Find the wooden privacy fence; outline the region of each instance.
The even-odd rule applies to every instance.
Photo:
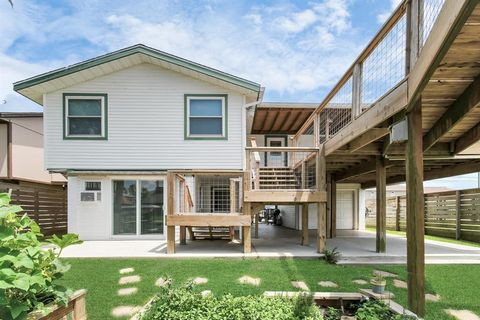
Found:
[[[441,192],[425,194],[424,198],[425,228],[425,234],[429,235],[480,242],[480,188],[473,189]],[[396,196],[387,199],[387,216],[386,223],[389,230],[406,231],[406,196]],[[370,212],[366,218],[366,225],[370,227],[375,227],[376,223],[376,217],[375,212]]]
[[[55,234],[59,235],[67,233],[67,195],[66,188],[59,186],[28,186],[18,185],[0,182],[0,192],[6,192],[11,191],[12,204],[20,205],[27,214],[38,223],[44,235],[49,236]]]

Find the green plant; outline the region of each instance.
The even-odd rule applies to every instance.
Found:
[[[19,218],[18,214],[23,210],[20,206],[10,204],[10,195],[0,192],[0,319],[22,319],[31,311],[40,311],[46,313],[46,305],[52,302],[64,305],[68,302],[70,291],[57,282],[69,268],[69,265],[62,263],[51,249],[42,249],[42,243],[39,239],[43,237],[37,224],[25,214]],[[60,247],[60,251],[68,245],[74,243],[79,243],[78,237],[74,235],[67,235],[60,238],[56,237],[52,242]]]
[[[386,284],[386,280],[385,279],[381,274],[377,273],[371,278],[370,283],[374,285],[378,285],[381,286]]]
[[[342,316],[342,311],[333,307],[328,307],[325,312],[324,317],[325,320],[340,320]]]
[[[318,308],[314,305],[311,297],[307,296],[300,296],[296,299],[278,298],[268,298],[264,296],[245,296],[235,297],[229,294],[217,297],[213,296],[202,297],[200,293],[195,290],[195,286],[189,283],[176,288],[172,284],[160,289],[160,293],[155,297],[147,311],[142,317],[142,320],[161,320],[163,319],[174,320],[194,319],[199,320],[222,319],[237,320],[235,319],[250,320],[258,319],[267,320],[321,320],[323,319]]]
[[[389,320],[394,319],[395,315],[391,312],[388,306],[384,303],[380,301],[376,300],[369,300],[362,304],[357,311],[356,316],[358,320]]]
[[[340,258],[341,257],[341,253],[338,250],[336,246],[335,248],[331,249],[326,248],[323,252],[325,261],[330,264],[336,264]]]

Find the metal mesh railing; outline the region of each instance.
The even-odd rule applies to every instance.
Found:
[[[372,51],[362,64],[361,99],[361,112],[367,109],[372,105],[380,98],[397,84],[405,77],[406,39],[406,17],[404,14]]]
[[[326,108],[319,114],[319,143],[323,143],[338,132],[352,121],[352,77],[350,77],[328,103]]]
[[[440,12],[446,0],[424,0],[423,5],[423,14],[420,14],[420,18],[421,20],[420,24],[421,30],[421,45],[423,46],[425,43]]]

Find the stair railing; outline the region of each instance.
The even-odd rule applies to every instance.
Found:
[[[254,189],[259,189],[260,187],[260,174],[259,174],[261,158],[259,152],[255,151],[251,153],[253,158],[252,165],[252,177],[254,185]],[[253,136],[251,139],[250,137],[251,147],[253,148],[257,148],[257,145],[256,140]]]

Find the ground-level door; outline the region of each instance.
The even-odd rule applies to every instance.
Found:
[[[336,207],[337,205],[336,211],[337,209],[336,218],[336,225],[337,229],[344,230],[350,230],[354,229],[354,216],[355,212],[354,201],[354,190],[337,190],[337,202]]]
[[[113,180],[113,235],[156,235],[164,233],[164,180],[135,180]]]
[[[265,163],[264,163],[266,167],[282,167],[287,165],[287,156],[286,152],[267,152],[265,156]],[[265,136],[265,146],[270,147],[287,147],[287,136]]]

